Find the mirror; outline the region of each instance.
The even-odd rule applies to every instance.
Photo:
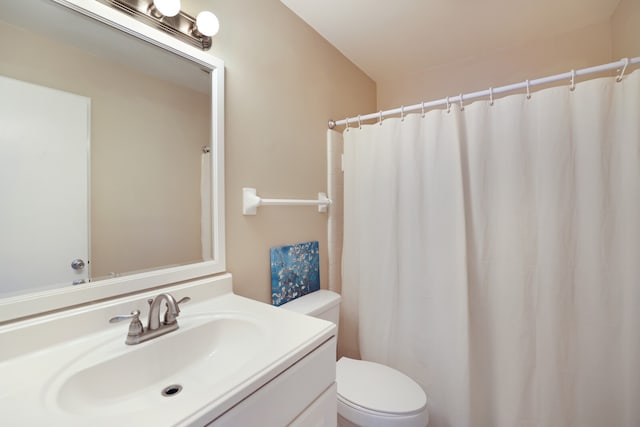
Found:
[[[34,0],[27,2],[0,0],[0,77],[0,90],[12,87],[26,106],[48,104],[38,98],[26,102],[27,93],[53,93],[52,109],[35,116],[39,108],[27,108],[24,118],[11,119],[14,124],[23,121],[32,126],[13,126],[17,129],[44,129],[41,145],[27,144],[27,148],[11,152],[16,159],[9,179],[15,182],[0,189],[29,200],[53,199],[54,205],[36,205],[36,214],[25,215],[26,203],[20,202],[11,216],[5,206],[0,221],[12,217],[11,229],[24,228],[15,233],[15,242],[1,244],[5,269],[16,268],[13,278],[0,280],[0,322],[208,275],[224,271],[223,140],[223,63],[209,53],[200,51],[99,2],[88,0]],[[64,120],[52,119],[50,128],[42,123],[64,110],[60,117],[69,118],[73,109],[62,103],[60,96],[79,100],[80,119],[71,122],[85,126],[86,143],[63,155],[51,154],[52,149],[68,139],[58,127]],[[52,279],[45,265],[61,252],[61,241],[68,243],[73,230],[82,230],[83,217],[86,223],[79,239],[85,241],[86,255],[75,249],[55,263],[71,271],[71,279]],[[75,184],[67,193],[52,186],[53,176],[80,170],[87,176],[70,178]],[[21,175],[45,177],[28,191],[20,187]],[[48,279],[30,279],[31,283],[17,286],[19,280],[33,269]],[[70,201],[77,196],[85,197],[86,214]],[[43,238],[51,228],[63,230],[63,238]],[[15,146],[5,134],[0,133],[0,149]],[[70,266],[75,259],[85,261],[82,268],[73,270]],[[74,221],[63,211],[66,205],[73,205]],[[19,103],[12,100],[4,112],[15,112]],[[35,223],[48,223],[36,232]],[[41,172],[51,165],[53,172]],[[50,254],[43,250],[51,243]],[[87,162],[81,167],[83,154]]]

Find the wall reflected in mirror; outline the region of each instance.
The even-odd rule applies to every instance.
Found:
[[[89,192],[88,221],[89,252],[87,262],[92,281],[137,272],[211,259],[211,226],[210,155],[202,151],[211,139],[211,91],[209,74],[195,64],[142,41],[96,23],[85,17],[41,1],[13,2],[2,0],[0,6],[0,75],[44,87],[90,98],[90,155],[87,180]],[[72,285],[68,283],[37,283],[28,289],[4,286],[0,281],[0,297]],[[23,264],[35,269],[44,268],[44,260],[30,259]],[[5,213],[20,206],[2,206]],[[69,269],[74,256],[69,254]],[[30,227],[26,217],[24,227]]]

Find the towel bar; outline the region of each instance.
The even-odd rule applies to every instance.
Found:
[[[288,199],[265,199],[258,196],[255,188],[243,188],[243,215],[256,215],[258,206],[318,206],[318,212],[323,213],[327,211],[327,207],[331,204],[331,200],[327,198],[326,193],[318,193],[318,200]]]

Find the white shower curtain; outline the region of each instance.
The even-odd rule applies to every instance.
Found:
[[[455,105],[448,114],[443,109],[386,121],[344,131],[345,192],[343,274],[344,305],[357,308],[361,358],[388,364],[413,377],[427,392],[432,427],[640,427],[640,70],[617,82],[612,77],[579,83],[573,92],[562,86],[533,93],[531,100],[520,94],[489,102],[475,102],[461,110]]]
[[[201,237],[202,257],[205,262],[213,259],[212,236],[212,173],[212,156],[210,152],[203,152],[201,156],[201,177],[200,184],[201,206]]]

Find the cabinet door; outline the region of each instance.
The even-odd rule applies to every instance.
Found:
[[[303,412],[291,423],[289,427],[337,427],[337,384],[334,383]]]
[[[336,340],[333,336],[331,339],[303,358],[295,363],[283,372],[208,425],[212,427],[236,427],[243,426],[278,427],[287,426],[294,422],[324,394],[335,384],[335,368]],[[314,420],[323,419],[318,411],[327,408],[327,400],[322,400],[322,408],[312,410],[307,416],[314,416]],[[336,402],[334,389],[333,408],[333,421],[337,422]],[[336,424],[326,424],[327,427],[332,427]]]

